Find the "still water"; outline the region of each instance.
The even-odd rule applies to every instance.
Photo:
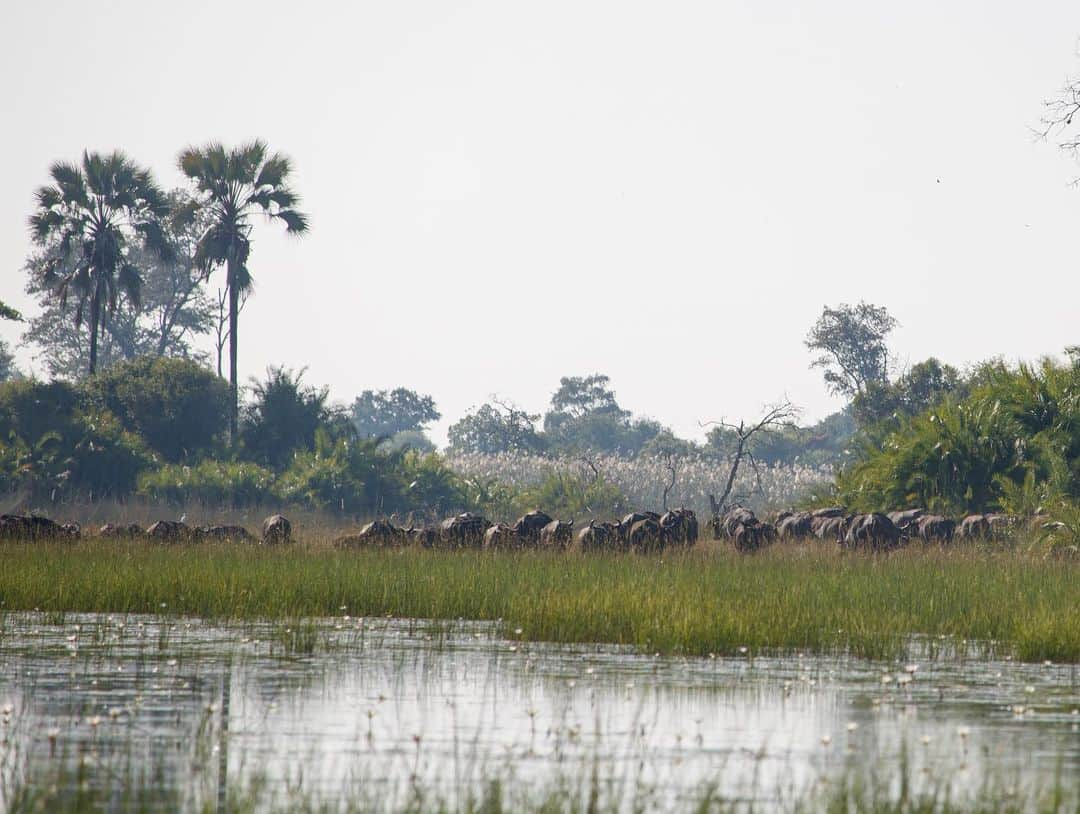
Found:
[[[708,789],[728,801],[783,807],[856,777],[891,797],[927,789],[959,801],[990,789],[995,798],[1024,800],[1053,787],[1080,794],[1080,672],[1076,666],[965,658],[953,642],[915,642],[909,659],[896,663],[797,654],[768,656],[746,652],[734,658],[660,658],[602,645],[561,646],[523,642],[495,624],[352,618],[343,607],[340,617],[316,622],[222,624],[164,616],[6,614],[0,628],[0,811],[45,783],[99,791],[106,807],[122,808],[132,786],[154,787],[164,808],[226,805],[230,795],[286,808],[296,800],[394,811],[421,802],[462,809],[496,779],[511,803],[534,802],[558,790],[571,799],[596,794],[607,808],[672,810],[694,805]]]

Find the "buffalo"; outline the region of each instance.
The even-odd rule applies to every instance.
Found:
[[[840,543],[842,547],[853,549],[858,548],[867,548],[873,551],[889,550],[899,546],[903,538],[903,533],[887,516],[879,513],[872,513],[855,516],[849,525]]]
[[[658,519],[646,516],[632,524],[626,539],[626,543],[631,550],[642,553],[646,553],[662,549],[661,527]]]
[[[56,540],[78,538],[76,534],[50,519],[36,515],[22,515],[0,514],[0,539],[23,541]]]
[[[505,550],[519,547],[522,541],[521,537],[514,527],[504,523],[497,523],[486,530],[483,540],[483,548],[490,550]]]
[[[117,525],[110,523],[105,523],[97,532],[98,537],[106,539],[137,539],[142,537],[145,533],[142,527],[135,523],[124,525]]]
[[[511,528],[514,533],[523,544],[539,545],[541,530],[555,519],[541,510],[533,510],[518,518]]]
[[[619,540],[618,535],[618,525],[614,523],[590,521],[588,526],[581,529],[577,535],[578,544],[583,552],[590,552],[607,550],[617,546]]]
[[[669,511],[662,515],[659,520],[663,542],[667,545],[680,545],[693,546],[698,540],[698,521],[693,511],[687,508],[678,508]]]
[[[397,546],[403,544],[406,540],[405,532],[386,520],[377,519],[363,526],[357,534],[343,536],[336,539],[333,544],[334,548],[345,549],[372,548],[384,548]]]
[[[649,519],[659,523],[660,515],[654,512],[635,512],[625,515],[618,524],[618,538],[625,548],[630,546],[630,533],[635,523]]]
[[[159,520],[149,526],[145,531],[146,537],[152,541],[170,543],[191,541],[195,539],[194,531],[181,521],[165,520]]]
[[[440,524],[440,542],[450,548],[482,548],[485,533],[492,524],[485,517],[469,512],[465,512],[445,520]]]
[[[291,543],[291,535],[292,529],[290,521],[284,515],[276,514],[265,519],[262,526],[262,543],[268,545]]]
[[[920,517],[914,529],[917,536],[925,542],[937,542],[946,543],[951,541],[956,530],[956,523],[952,520],[939,515],[925,515]]]
[[[895,511],[887,514],[888,519],[892,521],[902,532],[909,532],[915,530],[921,518],[925,517],[925,509],[917,508],[900,511]]]
[[[540,545],[544,548],[553,548],[559,550],[565,550],[573,540],[573,534],[574,524],[573,520],[567,521],[553,520],[542,528],[540,535]]]
[[[796,512],[788,515],[778,520],[777,529],[777,535],[780,540],[788,539],[795,540],[807,538],[813,535],[813,518],[811,514],[806,512]]]
[[[773,542],[776,537],[776,529],[772,524],[760,522],[756,518],[748,519],[744,522],[740,522],[735,525],[730,534],[732,540],[737,551],[744,553],[755,551]]]
[[[218,541],[228,541],[248,543],[255,542],[255,538],[242,526],[234,525],[220,525],[196,528],[193,533],[195,538]]]
[[[440,529],[426,526],[418,528],[414,526],[411,526],[403,532],[407,541],[420,544],[423,548],[434,548],[438,543],[440,539]]]

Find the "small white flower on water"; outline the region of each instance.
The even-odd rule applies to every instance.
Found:
[[[959,726],[957,729],[957,734],[960,738],[965,739],[969,736],[970,732],[969,727],[965,726]]]
[[[61,731],[56,727],[52,727],[47,732],[47,736],[50,741],[55,741],[58,737]]]
[[[1053,664],[1051,660],[1045,660],[1042,665],[1049,667]]]
[[[892,683],[893,677],[888,674],[884,674],[881,679],[881,683],[885,685]]]
[[[1014,705],[1012,709],[1013,714],[1017,716],[1022,716],[1026,712],[1026,708],[1022,705]]]
[[[1033,694],[1035,691],[1035,687],[1031,685],[1027,685],[1025,688],[1025,692],[1029,694]]]
[[[594,671],[594,669],[590,667],[585,670],[585,674],[588,675],[593,675]]]
[[[510,652],[517,652],[517,646],[510,646],[509,649]]]
[[[912,679],[911,675],[907,674],[901,674],[896,679],[898,684],[903,685],[910,683]]]
[[[519,636],[523,634],[523,629],[519,627],[514,630],[514,634]]]
[[[907,664],[904,669],[908,674],[912,675],[917,672],[919,666],[916,664]]]
[[[13,711],[14,708],[12,703],[6,703],[0,710],[5,716],[10,715]]]
[[[111,719],[116,720],[121,714],[122,710],[119,708],[110,708],[109,711],[109,715]]]
[[[101,722],[100,716],[94,716],[87,721],[91,727],[95,728],[99,726]]]
[[[821,741],[822,745],[828,747],[831,742],[831,736],[826,734],[822,736]]]
[[[923,735],[921,738],[922,745],[927,746],[931,743],[932,739],[931,735]]]
[[[858,728],[858,724],[854,722],[849,722],[847,725],[847,732],[855,732]]]

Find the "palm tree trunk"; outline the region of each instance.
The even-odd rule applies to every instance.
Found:
[[[236,278],[235,260],[231,256],[228,262],[229,315],[230,334],[229,339],[230,377],[231,398],[230,411],[230,440],[235,448],[238,440],[238,379],[237,362],[238,312],[239,294]]]
[[[98,290],[95,288],[94,293],[91,298],[89,368],[89,375],[95,375],[97,366],[97,360],[99,321],[100,299]]]

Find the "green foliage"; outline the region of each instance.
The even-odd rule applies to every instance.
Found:
[[[399,387],[391,391],[380,391],[364,390],[354,401],[350,409],[350,417],[360,438],[392,436],[399,433],[423,431],[426,425],[441,418],[432,397],[427,395],[422,396],[411,390]]]
[[[22,316],[19,311],[0,301],[0,319],[14,321],[22,321]]]
[[[268,470],[248,462],[231,462],[206,459],[193,466],[170,464],[146,471],[138,478],[138,494],[149,499],[184,506],[194,503],[203,505],[239,508],[273,503],[276,498],[274,474]]]
[[[134,360],[119,363],[85,381],[83,387],[91,403],[110,411],[118,417],[128,431],[140,434],[149,446],[170,462],[195,459],[210,450],[225,429],[229,394],[227,384],[206,368],[189,360],[160,357],[142,357]]]
[[[621,644],[645,653],[736,654],[740,649],[823,652],[879,659],[902,658],[941,637],[960,647],[960,639],[999,658],[1006,654],[1028,661],[1080,662],[1080,603],[1075,602],[1079,562],[1006,551],[990,553],[965,546],[947,550],[910,547],[885,558],[841,552],[834,546],[775,546],[753,557],[705,546],[661,557],[544,553],[439,552],[422,550],[338,552],[326,545],[336,529],[303,529],[306,546],[275,549],[239,546],[171,547],[88,542],[82,545],[7,545],[0,574],[0,594],[8,610],[39,608],[43,611],[158,612],[164,602],[170,613],[214,617],[283,618],[334,616],[344,603],[354,615],[499,621],[507,632],[522,628],[522,640]]]
[[[149,171],[138,166],[119,150],[107,155],[84,152],[80,166],[57,161],[50,169],[53,184],[37,190],[38,209],[30,219],[31,232],[38,245],[56,247],[40,270],[42,284],[55,289],[62,309],[72,297],[76,303],[74,323],[80,326],[85,315],[90,324],[88,370],[92,374],[96,371],[98,334],[105,314],[115,312],[121,292],[132,305],[138,306],[142,281],[141,273],[129,248],[141,243],[145,249],[166,257],[172,253],[161,224],[169,209],[167,198],[156,184]]]
[[[558,390],[552,395],[551,410],[544,416],[544,433],[549,446],[563,452],[588,450],[634,456],[664,429],[658,422],[647,419],[633,419],[630,412],[620,407],[609,385],[609,377],[598,373],[583,377],[562,377]]]
[[[902,416],[912,416],[935,406],[947,397],[962,397],[966,389],[966,384],[956,369],[932,357],[914,366],[892,383],[870,382],[863,391],[856,394],[852,402],[852,413],[858,427],[868,427],[872,424]]]
[[[877,510],[916,505],[951,514],[990,510],[1018,511],[1042,504],[1080,500],[1080,367],[1044,360],[1040,365],[1011,368],[1000,362],[983,365],[969,395],[960,400],[947,400],[916,416],[902,416],[864,431],[857,461],[837,477],[839,500],[858,510]]]
[[[241,428],[242,454],[261,465],[277,470],[285,468],[296,454],[314,450],[316,431],[331,419],[327,404],[328,390],[302,386],[303,370],[296,373],[282,367],[270,367],[265,382],[253,382],[253,400],[245,406]]]
[[[150,462],[141,438],[126,431],[116,417],[106,410],[87,409],[73,386],[58,382],[45,384],[31,380],[15,380],[0,384],[0,490],[25,493],[35,500],[82,496],[124,496],[133,490],[138,472]]]
[[[448,429],[449,449],[456,453],[493,453],[510,451],[521,452],[539,452],[545,448],[545,442],[536,431],[535,424],[540,416],[529,414],[511,405],[484,404],[474,412],[465,416]]]
[[[0,383],[19,376],[19,372],[15,364],[14,357],[10,350],[6,341],[0,338]]]
[[[525,490],[517,500],[517,516],[540,506],[555,518],[579,520],[596,517],[618,517],[628,510],[627,500],[617,486],[600,477],[588,479],[562,472],[551,471],[538,486]]]
[[[405,487],[401,453],[385,453],[380,451],[377,439],[348,440],[344,438],[334,439],[324,430],[319,430],[313,451],[296,453],[291,465],[279,478],[279,494],[287,502],[320,510],[331,510],[353,515],[365,516],[377,513],[388,513],[402,506]]]
[[[820,352],[810,366],[823,368],[826,386],[835,394],[849,398],[863,392],[871,384],[887,384],[890,364],[886,338],[898,324],[885,308],[861,302],[855,306],[842,304],[836,308],[825,307],[821,315],[809,332],[805,344],[809,350]]]
[[[810,426],[783,425],[755,433],[748,442],[748,449],[757,461],[770,466],[799,463],[811,466],[833,465],[845,460],[856,428],[850,410],[846,408]],[[718,426],[711,429],[706,437],[706,451],[716,455],[728,456],[733,453],[737,443],[737,435],[732,428]]]
[[[189,204],[174,214],[176,222],[183,223],[202,217],[209,223],[195,247],[194,264],[205,275],[222,266],[226,269],[226,288],[229,299],[230,384],[232,391],[230,431],[234,444],[238,433],[239,393],[237,365],[240,298],[254,284],[247,265],[251,248],[252,217],[259,215],[284,223],[287,233],[300,236],[308,231],[308,217],[298,210],[299,197],[289,185],[293,165],[288,157],[278,153],[270,154],[265,142],[256,140],[228,151],[215,141],[200,148],[190,147],[183,150],[178,157],[179,169],[195,184],[195,195]]]
[[[210,332],[215,311],[204,290],[202,273],[194,264],[196,242],[207,226],[204,218],[181,223],[172,218],[162,221],[163,238],[168,248],[167,257],[133,244],[127,250],[129,261],[141,271],[137,302],[131,300],[124,290],[119,291],[116,308],[104,315],[98,336],[98,370],[118,361],[146,355],[162,355],[201,359],[203,355],[192,345],[192,338]],[[54,237],[46,246],[28,257],[24,268],[28,275],[27,292],[37,298],[40,312],[29,320],[22,339],[35,345],[50,374],[57,377],[75,379],[85,374],[89,359],[89,325],[66,320],[52,283],[47,282],[45,271],[61,258],[60,239]],[[188,199],[183,192],[175,191],[167,197],[172,210],[184,206]]]

